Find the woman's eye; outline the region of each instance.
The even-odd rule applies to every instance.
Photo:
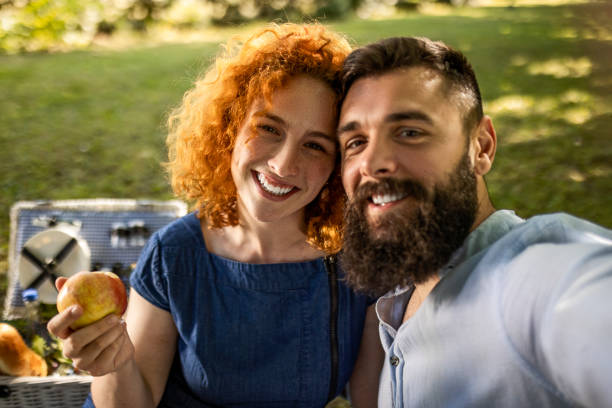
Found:
[[[257,129],[262,130],[262,131],[276,135],[278,135],[281,133],[275,127],[268,125],[263,124],[261,125],[257,125]]]
[[[323,146],[317,143],[313,142],[309,142],[304,145],[307,147],[307,148],[319,151],[325,152],[326,150]]]

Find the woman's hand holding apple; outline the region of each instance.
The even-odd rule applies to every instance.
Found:
[[[70,327],[78,327],[74,324],[82,317],[85,311],[79,303],[67,307],[49,321],[47,327],[49,332],[62,340],[64,355],[73,360],[74,366],[80,370],[84,370],[95,376],[100,376],[115,371],[134,357],[134,347],[128,335],[125,323],[117,314],[112,313],[101,319],[82,327],[74,329]],[[56,287],[60,292],[66,282],[67,278],[57,278]]]

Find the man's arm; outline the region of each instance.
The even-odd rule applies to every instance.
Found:
[[[553,393],[580,406],[608,406],[612,399],[612,246],[603,239],[602,242],[547,244],[538,244],[528,249],[513,262],[508,271],[508,285],[502,296],[502,311],[506,327],[511,340],[533,371]]]

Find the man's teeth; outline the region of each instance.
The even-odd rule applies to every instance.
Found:
[[[399,194],[386,194],[384,195],[376,195],[372,196],[372,202],[377,205],[383,205],[392,202],[400,200],[406,196]]]
[[[280,187],[270,184],[262,173],[257,173],[257,177],[260,183],[264,190],[272,194],[281,196],[286,194],[290,192],[293,188],[294,187]]]

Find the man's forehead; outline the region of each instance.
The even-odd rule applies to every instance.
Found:
[[[362,88],[376,88],[382,86],[386,86],[394,93],[405,93],[405,89],[410,88],[416,89],[421,88],[433,91],[443,88],[444,80],[441,74],[428,67],[422,66],[412,66],[399,68],[380,74],[370,75],[356,80],[348,90],[347,97],[353,91]]]
[[[429,101],[433,98],[438,99],[445,98],[444,80],[440,74],[428,68],[420,67],[401,68],[380,75],[370,76],[359,79],[352,84],[341,106],[340,119],[340,125],[347,120],[359,120],[364,113],[385,112],[398,109],[413,109],[418,107],[420,102]]]

